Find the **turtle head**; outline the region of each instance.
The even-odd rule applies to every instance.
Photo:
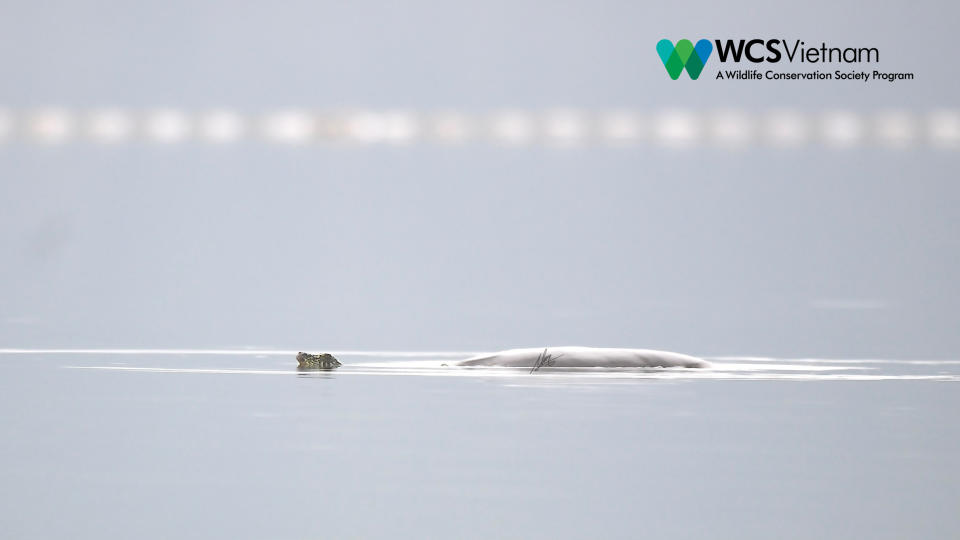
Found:
[[[307,367],[311,356],[307,353],[303,352],[298,352],[296,357],[299,367]]]
[[[332,369],[340,366],[342,364],[334,357],[330,353],[315,354],[317,355],[301,352],[297,354],[298,367],[308,369]]]

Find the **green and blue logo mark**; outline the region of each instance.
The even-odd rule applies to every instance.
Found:
[[[685,68],[691,80],[695,80],[699,77],[714,48],[708,39],[701,39],[694,45],[689,39],[682,39],[675,45],[668,39],[661,39],[656,46],[657,52],[672,80],[677,80]]]

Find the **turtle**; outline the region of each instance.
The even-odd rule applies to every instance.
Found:
[[[316,354],[311,354],[303,352],[299,352],[296,358],[298,362],[298,369],[312,369],[329,370],[334,369],[342,365],[335,357],[328,353]]]

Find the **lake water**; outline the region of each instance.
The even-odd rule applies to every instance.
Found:
[[[960,361],[719,358],[710,370],[525,370],[443,367],[470,353],[357,353],[333,351],[345,365],[333,372],[297,373],[292,351],[15,351],[0,351],[0,529],[4,538],[424,538],[960,538],[960,422]]]

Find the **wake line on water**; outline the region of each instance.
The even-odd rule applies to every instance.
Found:
[[[532,377],[540,379],[648,379],[671,380],[735,380],[798,381],[927,381],[960,382],[960,375],[895,375],[850,373],[769,373],[761,371],[726,371],[714,369],[683,369],[667,368],[654,370],[605,369],[601,371],[585,368],[556,372],[540,371]],[[526,371],[510,368],[381,368],[362,367],[332,371],[305,372],[293,370],[261,370],[206,368],[177,368],[110,366],[62,366],[67,369],[115,371],[147,373],[182,374],[276,375],[324,376],[329,377],[345,375],[455,377],[531,377]]]
[[[252,356],[295,356],[299,350],[261,349],[193,349],[181,348],[175,349],[145,348],[78,348],[74,349],[62,348],[0,348],[0,355],[71,355],[173,355]],[[898,364],[921,365],[960,365],[960,360],[952,359],[945,360],[925,359],[842,359],[820,358],[786,358],[747,356],[700,356],[704,359],[713,362],[719,361],[758,362],[773,364],[786,362],[848,364]],[[494,353],[490,351],[399,351],[377,350],[329,350],[318,348],[301,350],[322,350],[336,356],[350,356],[397,358],[441,358],[445,359],[466,358]]]
[[[898,364],[921,365],[960,365],[960,360],[938,360],[912,359],[908,360],[904,359],[838,359],[816,358],[784,358],[766,357],[736,356],[717,356],[713,357],[704,357],[705,360],[713,361],[716,360],[735,360],[743,362],[778,362],[783,361],[817,363],[852,364]]]
[[[0,354],[40,354],[115,355],[203,355],[280,356],[295,355],[301,351],[293,350],[226,349],[80,349],[46,349],[2,348]],[[336,356],[359,356],[409,358],[428,358],[435,357],[448,358],[464,356],[464,358],[481,354],[488,354],[487,352],[465,351],[396,351],[334,350],[330,351],[320,348],[300,350],[322,350]]]

